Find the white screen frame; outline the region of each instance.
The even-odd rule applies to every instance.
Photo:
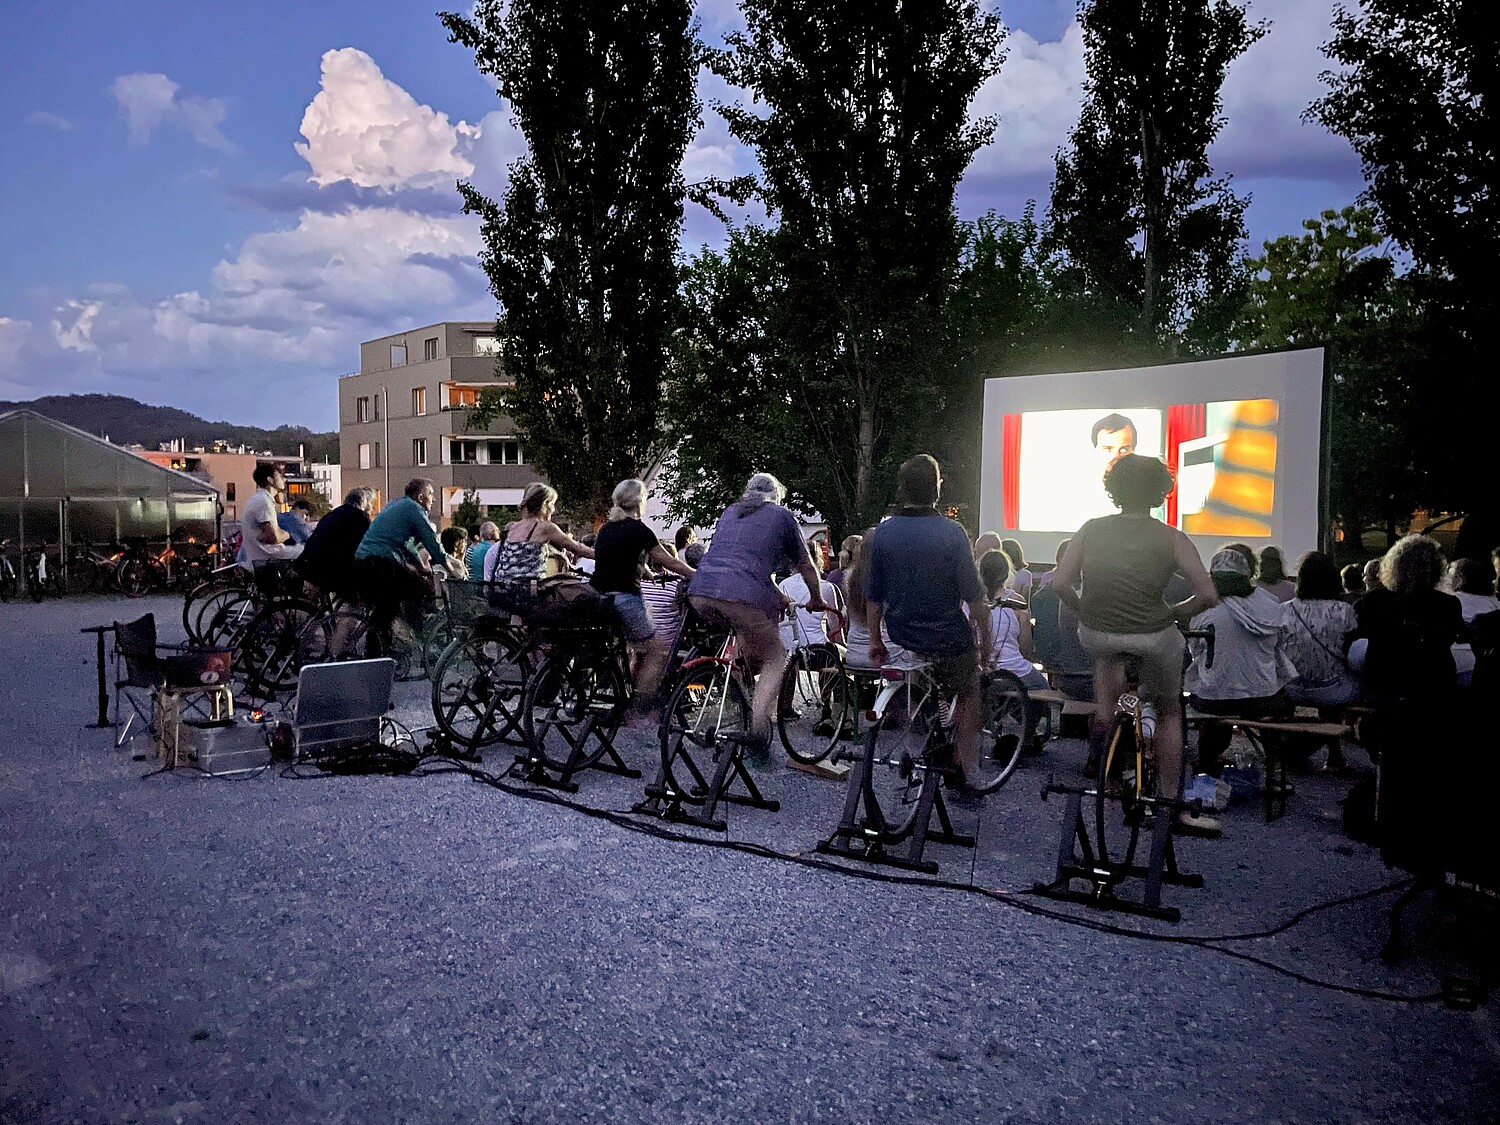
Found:
[[[1028,558],[1049,563],[1060,544],[1072,532],[1032,531],[1003,526],[1002,463],[1002,419],[1006,414],[1083,408],[1109,410],[1123,403],[1142,408],[1166,408],[1176,404],[1269,398],[1279,402],[1276,496],[1269,537],[1246,539],[1254,547],[1279,545],[1290,561],[1319,546],[1324,477],[1322,460],[1324,348],[1286,350],[1146,367],[992,378],[985,380],[978,531],[996,531],[1019,540]],[[1205,560],[1224,540],[1217,536],[1191,536]]]

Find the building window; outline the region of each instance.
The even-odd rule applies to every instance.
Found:
[[[413,464],[417,466],[425,466],[427,463],[427,444],[426,439],[413,439],[412,448]]]
[[[366,443],[362,443],[358,445],[359,468],[364,469],[368,469],[372,467],[372,449],[370,444]]]
[[[381,458],[381,446],[378,441],[373,444],[373,467],[380,467],[382,463]]]
[[[413,389],[411,393],[412,409],[413,416],[420,416],[425,415],[427,411],[426,404],[426,391],[425,387],[418,387]]]
[[[226,483],[226,501],[232,502],[237,500],[236,491],[236,482],[231,481]]]
[[[479,388],[471,387],[449,386],[448,391],[448,409],[471,408],[477,406],[481,392]]]
[[[366,396],[361,396],[356,399],[356,423],[363,423],[371,420],[370,413],[370,399]]]
[[[470,440],[450,440],[450,463],[455,464],[473,464],[478,462],[478,452],[479,442]]]
[[[372,405],[372,421],[379,421],[381,417],[381,395],[374,395]]]
[[[429,338],[424,340],[423,345],[423,358],[425,362],[438,359],[438,338]]]
[[[500,465],[519,465],[523,463],[519,442],[515,440],[493,440],[488,443],[489,463]]]
[[[499,355],[499,340],[494,336],[475,336],[474,341],[474,354],[478,356],[491,357]]]
[[[407,348],[405,344],[390,345],[390,366],[394,368],[407,365]]]

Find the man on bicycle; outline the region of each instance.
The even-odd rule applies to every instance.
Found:
[[[964,528],[935,511],[942,483],[939,464],[924,453],[904,461],[898,472],[898,512],[877,527],[864,580],[871,661],[882,666],[888,655],[881,633],[882,621],[892,641],[929,661],[933,676],[955,697],[955,739],[960,771],[948,787],[967,791],[980,787],[982,711],[977,652],[990,650],[988,607]]]
[[[285,478],[280,464],[258,464],[251,476],[258,489],[245,503],[242,514],[242,565],[252,569],[268,561],[296,559],[301,550],[278,525],[277,497],[286,490]]]
[[[429,588],[413,543],[423,546],[434,563],[443,565],[455,578],[464,577],[462,561],[446,553],[427,518],[436,493],[432,480],[416,477],[407,483],[404,497],[389,504],[374,518],[355,552],[356,577],[362,600],[372,608],[367,655],[373,657],[390,654],[394,621],[404,607],[410,619],[418,618],[421,604]]]

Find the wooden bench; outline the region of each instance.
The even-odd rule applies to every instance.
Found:
[[[1285,814],[1288,796],[1291,790],[1286,759],[1280,752],[1278,740],[1265,738],[1267,734],[1275,736],[1296,735],[1357,742],[1357,723],[1350,721],[1338,722],[1324,721],[1315,716],[1295,716],[1284,719],[1254,719],[1210,714],[1188,708],[1187,719],[1189,727],[1196,729],[1215,724],[1227,725],[1244,733],[1263,753],[1265,764],[1263,792],[1265,822],[1270,823]]]
[[[1091,700],[1076,700],[1055,689],[1034,690],[1028,689],[1027,696],[1029,701],[1059,706],[1063,715],[1093,715],[1097,705]]]

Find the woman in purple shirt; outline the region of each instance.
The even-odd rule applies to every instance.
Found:
[[[795,517],[782,505],[786,488],[771,474],[758,473],[751,477],[743,496],[722,513],[709,546],[688,588],[690,604],[701,615],[725,619],[735,631],[740,652],[758,675],[752,703],[751,734],[768,744],[771,717],[788,655],[777,628],[786,604],[772,577],[783,561],[791,561],[812,592],[822,588]],[[816,592],[806,608],[816,613],[827,609]]]

